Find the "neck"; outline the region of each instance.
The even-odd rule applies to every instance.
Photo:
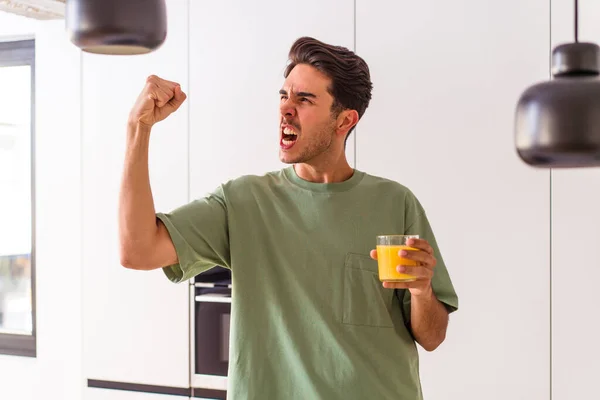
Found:
[[[342,182],[352,177],[354,170],[348,163],[343,152],[342,155],[338,160],[327,162],[315,163],[310,161],[305,163],[300,163],[294,164],[294,168],[297,175],[306,181],[318,183],[333,183]]]

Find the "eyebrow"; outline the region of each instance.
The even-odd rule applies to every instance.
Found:
[[[316,98],[318,97],[314,94],[309,92],[298,92],[294,94],[299,97],[305,97]],[[282,90],[279,91],[279,94],[283,95],[287,95],[287,91],[286,91],[282,89]]]

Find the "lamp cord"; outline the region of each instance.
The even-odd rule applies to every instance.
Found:
[[[575,0],[574,17],[574,31],[575,41],[577,44],[579,40],[578,35],[579,14],[578,5],[578,0]]]

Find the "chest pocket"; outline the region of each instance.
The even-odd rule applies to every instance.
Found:
[[[344,265],[342,315],[342,323],[346,324],[379,327],[394,327],[391,317],[394,297],[394,290],[384,288],[379,280],[377,262],[366,255],[351,253],[347,253]]]

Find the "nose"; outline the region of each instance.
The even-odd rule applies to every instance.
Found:
[[[280,112],[282,116],[287,117],[294,117],[296,116],[296,112],[295,107],[292,101],[289,98],[282,101],[280,105]]]

